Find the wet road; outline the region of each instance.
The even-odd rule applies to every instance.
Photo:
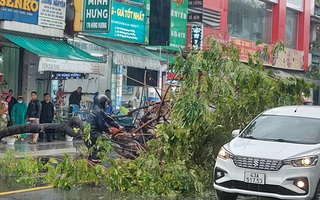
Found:
[[[107,191],[101,188],[91,187],[83,187],[78,189],[66,190],[62,190],[55,188],[51,189],[47,189],[35,191],[19,193],[9,195],[1,196],[0,197],[1,200],[33,200],[37,199],[48,200],[85,200],[89,199],[96,200],[112,200],[135,200],[148,199],[148,200],[152,199],[156,200],[169,199],[203,200],[210,200],[208,199],[216,200],[218,199],[214,194],[203,197],[196,196],[190,197],[182,197],[170,198],[166,197],[160,198],[154,198],[138,196],[133,195],[122,192],[113,192]],[[239,197],[238,200],[267,200],[266,198],[252,197]]]
[[[106,191],[103,187],[89,186],[83,186],[80,188],[69,190],[63,190],[55,188],[30,191],[21,191],[29,187],[19,184],[14,180],[9,181],[7,180],[0,179],[0,200],[35,200],[39,199],[48,200],[85,200],[90,199],[94,200],[99,199],[104,200],[106,199],[119,200],[162,199],[168,199],[207,200],[211,199],[215,200],[218,199],[213,192],[203,197],[198,196],[188,197],[170,198],[166,197],[162,198],[152,198],[148,197],[136,196],[132,194],[128,194],[123,192],[114,192]],[[75,144],[72,142],[68,142],[56,140],[56,141],[51,143],[43,142],[36,145],[30,145],[25,141],[17,141],[15,145],[11,145],[0,144],[0,155],[5,153],[7,150],[12,149],[17,151],[21,153],[28,153],[29,155],[40,156],[52,155],[53,153],[57,154],[61,154],[62,152],[66,152],[70,154],[75,153],[76,155]],[[238,200],[267,200],[266,198],[252,197],[239,197]],[[12,190],[13,194],[5,195],[1,195],[4,193]],[[82,140],[75,142],[79,145],[83,145]],[[28,188],[32,190],[34,189]]]

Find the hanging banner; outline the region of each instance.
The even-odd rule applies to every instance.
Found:
[[[191,8],[202,8],[203,6],[203,0],[189,0],[188,3],[188,7]]]
[[[194,22],[201,23],[203,19],[203,15],[202,13],[190,12],[188,14],[188,22]]]
[[[191,45],[194,50],[198,49],[202,49],[202,45],[203,31],[203,26],[201,25],[193,25],[191,28]]]
[[[69,60],[53,58],[41,57],[40,58],[38,71],[47,71],[60,72],[79,73],[98,74],[103,75],[104,71],[105,63],[93,62],[87,62],[76,60]]]
[[[116,95],[116,109],[120,109],[120,107],[122,104],[122,93],[123,79],[122,81],[123,77],[123,66],[121,65],[117,65],[117,68],[116,83],[117,90]]]
[[[284,51],[278,52],[275,56],[274,54],[273,66],[279,68],[291,69],[295,70],[299,70],[303,71],[304,61],[303,62],[304,53],[305,52],[293,49],[285,48]]]

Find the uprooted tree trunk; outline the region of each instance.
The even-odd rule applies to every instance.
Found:
[[[72,117],[74,118],[70,118],[68,121],[61,123],[49,123],[39,124],[31,123],[22,125],[18,125],[7,127],[1,130],[0,131],[0,139],[11,136],[16,134],[27,133],[37,133],[41,132],[46,133],[44,132],[59,133],[64,133],[72,137],[75,137],[81,135],[84,125],[83,121],[82,121],[77,117]]]

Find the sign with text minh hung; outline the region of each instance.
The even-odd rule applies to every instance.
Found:
[[[83,14],[82,31],[85,32],[109,32],[110,28],[110,27],[112,0],[84,0],[83,10]]]
[[[111,24],[109,33],[91,33],[94,35],[111,38],[121,40],[138,43],[144,43],[145,37],[145,22],[146,18],[145,16],[146,10],[143,8],[117,2],[113,2],[111,16]]]

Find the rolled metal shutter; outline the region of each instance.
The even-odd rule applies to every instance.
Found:
[[[287,0],[287,7],[298,11],[302,12],[304,7],[304,0]]]
[[[278,3],[278,0],[266,0],[267,2],[274,3]]]

